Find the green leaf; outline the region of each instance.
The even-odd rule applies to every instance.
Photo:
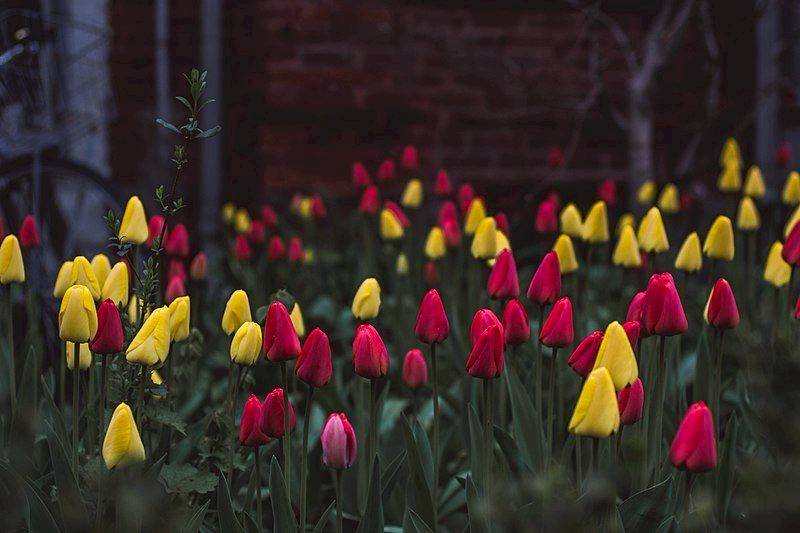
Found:
[[[472,476],[468,475],[466,479],[467,506],[469,518],[470,530],[471,533],[483,533],[489,531],[484,519],[484,514],[480,509],[482,502]]]
[[[288,533],[297,532],[297,526],[295,517],[284,480],[284,476],[280,466],[275,456],[273,455],[270,466],[270,471],[269,475],[270,483],[270,494],[273,513],[274,525],[273,529],[275,532]]]
[[[424,473],[426,477],[426,481],[429,487],[433,487],[433,456],[431,446],[426,433],[420,424],[418,420],[415,420],[413,428],[414,437],[419,451]]]
[[[380,460],[377,454],[374,459],[368,488],[367,497],[366,509],[357,529],[357,533],[383,533],[384,529],[384,520],[383,507],[381,495],[381,477]]]
[[[152,420],[164,425],[172,428],[183,436],[186,436],[186,423],[178,413],[174,411],[165,409],[160,406],[149,405],[145,407],[145,415],[148,420]]]
[[[313,533],[323,533],[324,529],[335,509],[336,503],[334,499],[329,505],[323,513],[313,529]]]
[[[156,121],[157,124],[175,133],[180,135],[181,133],[177,127],[170,123],[160,118],[157,118]]]
[[[243,533],[243,529],[236,518],[233,508],[228,482],[224,475],[220,473],[217,489],[217,509],[219,520],[220,531],[236,533]]]
[[[58,500],[65,526],[68,531],[76,531],[83,530],[89,525],[85,523],[88,516],[81,494],[76,475],[71,466],[67,451],[64,443],[60,441],[49,422],[46,436],[55,478],[55,484],[58,490]]]
[[[185,523],[181,529],[182,533],[197,533],[203,523],[209,506],[210,506],[211,500],[209,499],[193,513],[189,520]]]
[[[652,531],[663,521],[669,508],[665,504],[673,478],[668,478],[660,483],[634,494],[620,504],[619,511],[626,531]]]
[[[537,471],[543,467],[543,443],[544,439],[540,414],[536,412],[531,399],[513,368],[513,365],[507,365],[505,373],[512,413],[514,436],[522,458],[526,465],[533,471]]]
[[[161,469],[159,479],[168,493],[187,494],[196,493],[201,494],[213,491],[217,486],[218,479],[215,475],[206,470],[201,470],[189,464],[171,464],[164,465]]]
[[[425,471],[421,451],[406,417],[402,416],[402,426],[406,443],[407,461],[413,489],[413,504],[418,509],[421,516],[429,523],[434,523],[434,504],[431,489]]]
[[[408,508],[409,516],[414,526],[418,533],[433,533],[433,530],[429,526],[411,507]]]
[[[735,412],[734,411],[726,428],[726,433],[722,443],[721,458],[717,474],[718,478],[717,485],[717,509],[722,521],[724,524],[731,498],[733,482],[735,471],[735,454],[739,427],[739,423]]]
[[[474,407],[470,404],[468,407],[469,415],[470,454],[470,467],[473,478],[483,479],[483,433],[482,426]]]
[[[389,497],[399,478],[398,475],[407,455],[405,451],[401,451],[386,467],[382,473],[382,500],[388,500]]]

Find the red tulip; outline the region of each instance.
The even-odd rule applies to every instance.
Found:
[[[560,146],[556,145],[551,145],[548,151],[547,160],[547,165],[550,169],[554,169],[559,167],[563,165],[564,161],[564,155],[562,150]]]
[[[442,197],[449,196],[453,190],[451,181],[449,175],[446,170],[440,169],[437,173],[436,177],[435,186],[435,195]]]
[[[594,331],[585,337],[575,349],[568,359],[568,365],[579,375],[586,378],[593,368],[604,334],[602,331]]]
[[[277,224],[278,220],[277,215],[274,209],[271,205],[266,204],[261,207],[261,220],[266,228],[269,229],[274,228]]]
[[[273,362],[281,362],[297,358],[301,352],[300,342],[288,312],[284,304],[279,301],[275,301],[269,305],[264,327],[263,348],[266,359]]]
[[[432,287],[436,286],[439,282],[439,276],[438,269],[435,262],[429,260],[424,266],[423,272],[423,276],[427,286]]]
[[[597,199],[605,202],[610,207],[616,206],[618,202],[618,196],[616,183],[611,179],[607,179],[600,182],[597,187]]]
[[[321,196],[316,192],[312,197],[312,203],[311,210],[313,218],[318,220],[326,218],[328,213],[327,208]]]
[[[207,255],[203,252],[199,252],[194,258],[191,263],[189,268],[191,279],[196,281],[203,280],[207,277]]]
[[[461,242],[461,232],[457,222],[452,219],[447,219],[440,224],[445,240],[445,244],[450,248],[454,248],[460,246]]]
[[[245,235],[237,235],[234,245],[234,254],[236,258],[240,261],[244,261],[249,260],[252,254],[252,250],[250,244]]]
[[[719,329],[728,329],[736,327],[739,324],[740,318],[738,309],[734,295],[730,285],[724,278],[719,278],[711,291],[705,312],[705,317],[709,325]]]
[[[302,346],[302,350],[297,360],[295,367],[295,373],[298,378],[310,386],[315,387],[322,387],[328,383],[332,374],[331,349],[328,337],[321,329],[316,328],[310,332]]]
[[[505,213],[501,212],[497,212],[494,216],[496,227],[499,230],[508,238],[511,238],[510,224],[507,217]]]
[[[542,306],[546,304],[552,304],[560,296],[561,288],[561,276],[557,252],[551,251],[545,255],[532,278],[527,291],[527,296],[529,300]]]
[[[642,328],[641,323],[635,320],[623,322],[622,326],[628,338],[631,347],[635,350],[639,341],[641,335]]]
[[[173,277],[177,277],[181,278],[185,282],[188,278],[186,268],[184,264],[181,260],[177,259],[171,259],[169,265],[167,272],[167,279],[172,279]]]
[[[795,319],[800,320],[800,298],[799,296],[795,306],[794,317]]]
[[[179,276],[173,276],[168,282],[165,294],[165,303],[169,304],[179,297],[186,296],[186,291],[183,279]]]
[[[789,265],[796,266],[800,265],[800,224],[795,224],[788,236],[784,244],[781,254],[783,258]]]
[[[574,337],[572,305],[569,297],[564,297],[556,301],[544,323],[541,328],[539,339],[544,345],[555,348],[563,348],[569,346],[572,342]]]
[[[251,242],[255,245],[259,245],[263,244],[266,238],[266,227],[263,221],[258,219],[254,219],[251,223],[248,233],[248,237]]]
[[[290,262],[303,262],[305,257],[302,240],[298,237],[294,237],[290,239],[289,247],[288,258]]]
[[[690,406],[679,426],[670,450],[669,459],[675,467],[696,473],[708,471],[716,467],[717,459],[717,446],[713,419],[711,411],[704,402],[699,401]]]
[[[409,145],[404,148],[402,152],[401,159],[401,165],[404,170],[415,172],[420,168],[418,152],[416,147]]]
[[[169,234],[165,240],[165,251],[173,257],[184,258],[188,257],[189,253],[189,234],[184,224],[178,223],[169,233]]]
[[[416,319],[414,330],[416,337],[422,342],[428,344],[441,343],[448,337],[450,330],[449,322],[440,295],[436,289],[431,289],[426,292],[421,301]]]
[[[352,166],[352,172],[351,172],[353,184],[357,187],[366,187],[371,184],[371,179],[364,165],[360,162],[355,162]]]
[[[380,195],[377,186],[373,185],[368,185],[362,194],[358,208],[359,212],[369,215],[375,215],[378,211],[380,207]]]
[[[496,299],[518,298],[520,293],[519,282],[516,265],[513,254],[509,249],[504,249],[497,256],[488,279],[487,288],[487,292],[491,298]]]
[[[618,403],[620,415],[620,423],[624,425],[630,425],[640,420],[642,417],[644,401],[644,391],[641,379],[637,378],[633,383],[618,392]]]
[[[286,247],[283,241],[280,236],[275,235],[270,238],[268,245],[268,249],[267,254],[269,261],[276,261],[284,258],[286,254]]]
[[[462,214],[466,214],[469,208],[469,207],[476,195],[473,187],[469,184],[462,184],[458,190],[458,201],[460,209]]]
[[[546,200],[541,202],[538,206],[535,218],[535,232],[542,234],[550,234],[558,231],[558,219],[555,205],[552,201]]]
[[[40,246],[40,235],[35,218],[31,215],[24,216],[24,218],[20,227],[19,234],[19,243],[24,248],[32,248]]]
[[[499,323],[490,326],[482,331],[476,340],[468,357],[466,364],[466,370],[473,377],[485,379],[493,379],[500,376],[504,368],[504,338],[503,327]]]
[[[407,353],[404,359],[402,370],[402,379],[407,386],[412,389],[416,389],[425,385],[428,380],[428,373],[427,364],[423,355],[419,349],[410,349]]]
[[[792,160],[792,155],[791,144],[787,141],[782,141],[779,145],[775,153],[775,161],[777,166],[784,168],[788,167]]]
[[[353,343],[353,356],[354,370],[357,375],[369,379],[374,379],[386,376],[388,372],[389,360],[388,354],[382,338],[375,328],[369,324],[362,324],[357,327],[355,337]]]
[[[382,182],[393,181],[396,177],[396,170],[394,161],[391,159],[385,159],[380,165],[378,171],[378,180]]]
[[[410,227],[411,223],[408,217],[399,205],[389,199],[384,202],[384,207],[390,210],[396,217],[399,223],[405,228]]]
[[[344,413],[331,413],[328,417],[322,431],[320,439],[323,452],[323,463],[330,468],[340,470],[352,467],[357,457],[357,445],[356,434],[353,427]]]
[[[505,305],[503,313],[503,327],[506,343],[513,346],[523,344],[529,340],[531,332],[529,319],[525,309],[518,299],[510,299]]]
[[[480,309],[474,314],[470,328],[470,342],[473,347],[482,333],[488,328],[494,325],[502,326],[502,324],[496,315],[489,309],[483,308],[485,309]]]
[[[649,333],[661,336],[670,336],[684,333],[688,330],[688,325],[681,301],[672,277],[668,272],[651,276],[647,288],[643,306],[643,311],[645,326]]]
[[[166,219],[161,215],[152,215],[148,222],[148,238],[146,242],[147,247],[152,247],[155,239],[161,236],[162,229]],[[168,232],[165,231],[163,242],[166,241],[168,237]],[[164,242],[161,243],[163,246]]]
[[[263,404],[256,395],[251,394],[245,403],[240,424],[239,440],[241,445],[257,447],[269,443],[269,438],[262,430],[262,423],[264,408]]]
[[[456,206],[454,202],[450,200],[443,202],[440,208],[438,214],[438,225],[442,226],[445,221],[451,221],[457,225],[459,219],[457,210]]]
[[[274,438],[280,438],[284,436],[285,411],[284,410],[284,392],[283,388],[274,388],[266,397],[263,403],[262,407],[261,430],[266,436]],[[296,418],[293,406],[290,401],[288,404],[289,412],[289,430],[290,434],[295,428],[296,424]]]
[[[124,347],[124,332],[120,316],[119,311],[113,300],[107,298],[100,305],[97,311],[97,330],[95,336],[89,344],[89,348],[93,353],[104,354],[115,354],[123,351]]]
[[[645,326],[644,313],[644,305],[646,294],[643,290],[634,295],[630,302],[626,317],[626,323],[632,321],[638,322],[640,326],[639,331],[639,338],[645,338],[650,335]]]

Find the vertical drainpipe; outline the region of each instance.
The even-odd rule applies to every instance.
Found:
[[[779,176],[774,165],[773,154],[779,142],[779,109],[780,105],[779,92],[775,86],[779,78],[779,65],[778,48],[780,37],[780,8],[777,1],[769,1],[765,11],[756,24],[756,116],[755,125],[756,135],[756,162],[763,170],[768,183],[768,189],[779,190],[783,176]]]

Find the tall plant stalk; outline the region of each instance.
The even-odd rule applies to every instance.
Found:
[[[283,391],[283,419],[284,425],[283,444],[284,466],[284,471],[287,490],[287,494],[291,494],[291,449],[290,426],[288,387],[289,384],[286,361],[280,362],[280,368]]]
[[[439,433],[440,417],[440,412],[438,386],[438,368],[436,352],[436,343],[431,343],[430,348],[431,360],[433,379],[432,378],[433,422],[433,458],[434,462],[433,475],[433,488],[432,493],[434,505],[434,530],[438,530],[438,490],[440,463]],[[415,408],[415,420],[417,416]]]
[[[307,516],[307,500],[308,468],[308,443],[310,420],[311,410],[311,406],[315,388],[308,385],[305,399],[303,436],[302,439],[301,464],[300,516],[301,532],[305,531]]]
[[[77,472],[78,460],[79,426],[79,413],[78,413],[80,381],[79,354],[79,343],[74,342],[72,356],[73,366],[72,370],[73,378],[72,403],[72,458],[73,468]]]

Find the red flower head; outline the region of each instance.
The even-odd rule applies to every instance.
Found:
[[[556,252],[550,250],[543,258],[531,280],[527,292],[527,296],[529,300],[540,305],[551,304],[560,296],[561,288],[561,276],[558,258]]]
[[[249,241],[245,235],[237,235],[234,245],[234,252],[235,256],[238,260],[243,261],[249,260],[252,254],[252,250]]]
[[[684,333],[688,330],[688,325],[681,301],[672,277],[669,273],[653,274],[650,279],[647,288],[643,305],[644,324],[649,333],[661,336],[670,336]]]
[[[624,425],[631,425],[638,421],[642,418],[644,399],[644,391],[641,379],[637,378],[633,383],[618,392],[618,403],[620,414],[620,423]]]
[[[197,281],[206,279],[207,273],[207,255],[203,252],[199,252],[192,261],[190,265],[190,273],[191,279]]]
[[[368,185],[362,194],[358,208],[359,212],[369,215],[375,215],[378,211],[380,207],[380,194],[376,185]]]
[[[284,408],[284,390],[281,388],[274,388],[266,397],[262,406],[261,430],[266,436],[274,438],[280,438],[284,436],[285,413]],[[290,433],[296,428],[296,418],[293,406],[290,401],[288,404],[289,414],[289,431]]]
[[[188,280],[188,276],[185,265],[181,260],[177,259],[171,259],[169,265],[167,272],[167,279],[171,279],[175,277],[180,277],[184,282]]]
[[[165,303],[169,304],[179,297],[186,295],[186,291],[183,279],[179,276],[175,275],[168,282],[165,294]]]
[[[312,198],[312,203],[311,210],[313,218],[319,220],[326,218],[328,213],[327,208],[321,196],[317,193],[315,193]]]
[[[352,166],[352,179],[354,186],[359,187],[366,187],[371,184],[371,179],[364,165],[360,162],[355,162]]]
[[[310,386],[315,387],[321,387],[327,384],[331,378],[332,372],[331,351],[328,337],[320,328],[316,328],[309,333],[305,341],[295,366],[295,373],[298,378]]]
[[[618,195],[616,183],[611,179],[606,179],[599,183],[597,187],[597,199],[605,202],[610,207],[616,206],[618,202]]]
[[[505,213],[501,212],[497,212],[494,216],[496,227],[499,230],[509,239],[511,235],[510,229],[510,225],[507,217]]]
[[[474,190],[471,184],[466,183],[461,185],[458,190],[458,203],[462,214],[466,214],[468,210],[471,203],[476,195]]]
[[[557,232],[558,228],[558,220],[555,203],[549,200],[543,200],[538,206],[535,218],[535,229],[537,233],[544,234],[549,234]]]
[[[410,349],[407,353],[404,359],[402,370],[402,378],[407,387],[412,389],[416,389],[425,385],[428,380],[428,373],[427,364],[423,355],[419,349]]]
[[[165,249],[168,254],[174,257],[185,258],[189,256],[189,234],[184,224],[179,223],[170,231],[165,243]]]
[[[273,228],[277,226],[278,220],[277,215],[273,207],[268,204],[264,204],[261,209],[261,220],[266,228],[269,229]]]
[[[300,342],[288,312],[284,304],[278,300],[270,304],[265,321],[263,341],[263,349],[266,359],[272,362],[281,362],[297,358],[301,352]]]
[[[506,345],[521,345],[529,340],[531,332],[529,319],[526,311],[524,307],[517,299],[511,299],[506,304],[503,313],[503,327]]]
[[[485,309],[480,309],[474,314],[470,328],[470,342],[473,347],[484,330],[494,325],[500,326],[502,331],[502,324],[496,315],[489,309],[483,308]]]
[[[416,319],[414,331],[417,338],[422,342],[428,344],[441,343],[448,337],[450,329],[449,323],[440,295],[436,289],[431,289],[426,292],[421,301]]]
[[[32,248],[40,246],[40,236],[35,218],[31,215],[24,216],[24,218],[20,227],[19,234],[19,243],[24,248]]]
[[[411,224],[410,220],[399,205],[389,199],[384,202],[384,207],[392,212],[396,217],[399,222],[403,228],[408,228]]]
[[[782,141],[779,145],[775,153],[775,159],[776,165],[780,167],[785,168],[789,166],[792,160],[792,155],[791,144],[787,141]]]
[[[518,298],[520,291],[519,282],[516,265],[513,254],[509,249],[504,249],[497,256],[488,279],[487,287],[487,291],[490,297],[494,299],[499,299]]]
[[[438,225],[441,226],[445,221],[449,220],[453,222],[457,225],[458,223],[458,215],[456,206],[454,202],[450,200],[443,202],[440,208],[438,214]]]
[[[473,346],[466,363],[466,370],[473,377],[485,379],[493,379],[500,376],[504,368],[504,338],[503,327],[499,323],[490,326],[481,332]]]
[[[585,337],[575,349],[568,359],[568,365],[579,375],[586,378],[593,368],[604,334],[602,331],[594,331]]]
[[[115,354],[123,351],[124,347],[124,333],[119,311],[113,300],[107,298],[100,305],[97,311],[97,316],[98,326],[95,336],[89,344],[89,348],[93,353],[106,354]]]
[[[547,160],[547,166],[551,169],[555,169],[562,166],[564,162],[564,155],[562,150],[560,146],[556,145],[551,145],[548,151]]]
[[[734,295],[730,285],[724,278],[720,278],[716,282],[709,297],[705,311],[705,317],[708,324],[718,329],[728,329],[736,327],[739,324],[740,318],[738,309]]]
[[[147,247],[152,247],[155,239],[161,236],[161,232],[165,222],[165,218],[161,215],[152,215],[148,222],[148,238],[146,242]],[[164,241],[168,241],[168,232],[165,232]]]
[[[419,161],[418,152],[415,146],[409,145],[403,148],[401,159],[401,165],[403,169],[409,171],[414,172],[418,170],[420,166]]]
[[[440,169],[437,173],[435,183],[435,195],[442,197],[448,196],[452,193],[453,187],[449,175],[446,170]]]
[[[795,224],[788,236],[784,244],[781,254],[782,257],[789,265],[796,266],[800,265],[800,224]]]
[[[289,250],[288,257],[290,262],[303,262],[305,257],[302,240],[298,237],[291,237],[289,244]]]
[[[279,235],[275,235],[270,238],[268,245],[268,249],[267,253],[269,261],[276,261],[284,258],[286,254],[286,247],[283,241]]]
[[[380,163],[378,171],[378,181],[383,182],[394,181],[396,178],[396,170],[394,161],[391,159],[386,159]]]
[[[460,246],[461,242],[461,232],[458,224],[455,219],[445,219],[440,226],[441,228],[445,239],[445,243],[448,247],[453,248]]]
[[[251,243],[255,245],[260,245],[264,243],[266,239],[266,227],[263,221],[257,219],[252,221],[248,233],[248,237]]]
[[[541,329],[539,339],[544,345],[555,348],[563,348],[569,346],[572,342],[574,337],[572,305],[569,297],[564,297],[556,301]]]
[[[623,322],[622,326],[628,338],[631,347],[635,350],[639,341],[641,334],[642,330],[642,326],[640,322],[635,320]]]
[[[712,470],[717,464],[717,448],[713,418],[710,410],[703,401],[699,401],[690,406],[679,426],[670,450],[669,459],[675,467],[696,473]]]
[[[438,269],[434,261],[429,261],[424,265],[423,272],[423,276],[427,286],[432,287],[436,286],[439,282],[439,276]]]
[[[262,403],[257,396],[251,394],[246,402],[244,406],[240,425],[239,440],[241,445],[257,447],[269,443],[269,437],[263,433],[262,428],[263,410],[264,408]]]
[[[642,290],[634,295],[630,302],[626,317],[626,323],[632,321],[638,322],[640,326],[639,334],[639,338],[645,338],[650,335],[645,326],[644,315],[644,305],[646,293]]]
[[[386,376],[388,372],[389,359],[386,347],[380,335],[372,325],[368,324],[362,324],[357,327],[355,337],[353,343],[353,360],[355,373],[362,377],[369,379],[374,379]]]
[[[323,463],[330,468],[340,470],[351,467],[355,462],[357,455],[357,445],[356,434],[351,424],[344,413],[331,413],[328,417],[322,431],[320,440],[323,451]]]

